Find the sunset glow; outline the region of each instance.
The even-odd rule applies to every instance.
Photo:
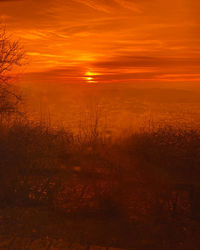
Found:
[[[106,1],[98,0],[74,0],[70,1],[58,0],[46,0],[42,1],[36,0],[27,0],[11,1],[5,0],[0,2],[0,15],[2,22],[6,23],[10,33],[22,42],[29,57],[29,67],[27,67],[27,74],[34,74],[40,72],[40,78],[45,77],[53,72],[56,79],[65,73],[65,77],[61,77],[67,82],[75,83],[84,81],[84,76],[95,77],[87,81],[95,80],[102,83],[113,82],[130,83],[140,81],[160,81],[199,82],[198,72],[200,64],[199,39],[200,41],[199,29],[200,21],[198,12],[200,4],[197,0],[170,1],[154,0],[149,1],[115,0]],[[78,77],[72,77],[73,73]]]

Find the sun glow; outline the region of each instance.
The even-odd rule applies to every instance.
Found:
[[[100,73],[96,73],[89,71],[85,73],[85,76],[87,77],[83,77],[87,80],[88,83],[96,83],[97,82],[94,76],[100,75],[98,74]]]
[[[98,73],[96,73],[88,71],[88,73],[87,71],[85,75],[88,76],[92,76],[101,75]]]

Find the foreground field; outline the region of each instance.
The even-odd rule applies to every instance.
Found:
[[[151,126],[118,138],[106,137],[95,127],[83,134],[75,135],[63,129],[52,128],[41,123],[37,123],[21,120],[15,120],[11,122],[2,122],[0,128],[0,217],[1,249],[102,249],[118,248],[123,249],[200,249],[199,235],[200,231],[200,187],[199,183],[200,171],[200,130],[189,128],[179,128],[167,126]]]

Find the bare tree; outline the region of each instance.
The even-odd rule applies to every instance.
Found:
[[[12,39],[7,35],[6,28],[0,25],[0,80],[0,115],[16,113],[18,110],[18,105],[21,101],[22,100],[21,96],[16,89],[11,83],[11,81],[12,77],[10,72],[12,71],[15,66],[20,66],[23,64],[24,60],[24,51],[22,47],[20,45],[18,41],[12,41]]]

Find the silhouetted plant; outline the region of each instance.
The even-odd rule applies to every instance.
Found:
[[[0,114],[2,115],[6,114],[6,115],[10,114],[15,113],[18,111],[18,105],[22,100],[22,98],[19,92],[11,83],[12,75],[9,73],[17,66],[22,66],[25,61],[25,54],[23,49],[18,41],[13,41],[9,35],[7,34],[5,26],[1,25],[0,26]]]

